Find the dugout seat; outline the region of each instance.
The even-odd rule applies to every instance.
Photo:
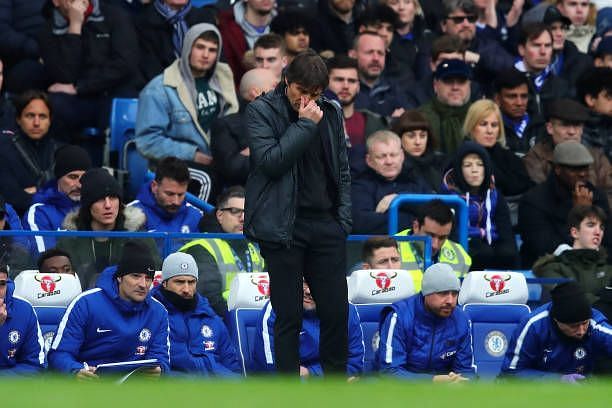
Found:
[[[471,324],[474,359],[477,367],[477,374],[484,379],[494,379],[499,372],[510,340],[516,326],[524,316],[530,313],[530,309],[526,304],[528,297],[528,289],[525,277],[521,272],[499,271],[494,272],[480,271],[472,271],[466,276],[461,287],[458,300],[469,317]]]
[[[375,357],[379,342],[379,328],[380,314],[384,307],[396,301],[407,298],[415,293],[413,279],[409,272],[404,270],[359,270],[353,272],[348,279],[349,295],[349,301],[355,305],[359,314],[365,345],[364,373],[370,373],[374,371],[375,365]]]
[[[15,295],[19,296],[29,301],[33,306],[36,312],[43,337],[45,341],[45,351],[49,350],[54,335],[67,307],[73,299],[81,293],[81,285],[78,276],[67,274],[48,273],[42,274],[35,270],[23,270],[15,279]]]

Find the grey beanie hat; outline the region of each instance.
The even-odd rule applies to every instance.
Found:
[[[166,256],[162,266],[162,281],[165,281],[173,277],[181,275],[187,275],[192,276],[198,279],[198,267],[192,255],[180,252],[170,254],[167,258]]]
[[[434,293],[448,291],[459,291],[460,287],[459,279],[458,278],[450,265],[442,263],[435,263],[426,269],[422,281],[422,289],[421,291],[424,296]]]

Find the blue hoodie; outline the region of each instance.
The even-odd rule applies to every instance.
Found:
[[[270,372],[275,370],[274,355],[274,330],[275,314],[269,301],[259,313],[253,350],[253,369],[257,371],[266,371]],[[300,357],[300,365],[306,367],[311,375],[322,376],[323,372],[319,357],[319,347],[320,321],[317,317],[315,311],[304,311],[302,323],[302,330],[299,336],[300,345],[299,349]],[[355,306],[349,303],[347,376],[361,376],[364,366],[365,348],[359,315]]]
[[[231,340],[228,332],[223,322],[210,307],[206,298],[196,293],[197,303],[195,310],[184,312],[175,307],[164,295],[159,286],[152,290],[152,296],[161,302],[167,308],[170,328],[171,371],[208,376],[237,376],[241,371],[241,366],[238,360],[236,350]]]
[[[6,219],[8,226],[4,228],[7,229],[19,231],[23,230],[22,224],[17,213],[14,209],[11,204],[5,202]],[[24,236],[18,236],[13,238],[13,243],[14,243],[22,247],[26,251],[30,252],[32,246],[30,241],[30,237]]]
[[[550,316],[551,301],[541,306],[524,318],[516,328],[508,347],[502,367],[502,375],[533,379],[559,379],[562,375],[575,373],[586,375],[591,373],[596,359],[604,357],[612,358],[612,327],[608,323],[604,315],[596,309],[592,309],[592,316],[586,335],[580,340],[574,340],[562,335]]]
[[[441,318],[431,313],[425,308],[423,295],[419,293],[404,300],[399,301],[390,306],[385,308],[381,314],[380,337],[380,342],[377,354],[377,362],[381,372],[400,378],[415,380],[431,380],[433,375],[453,373],[461,374],[465,377],[472,377],[475,372],[470,324],[466,314],[457,306],[448,318]]]
[[[40,191],[35,194],[32,200],[33,203],[23,217],[23,225],[25,230],[38,231],[51,231],[60,230],[64,219],[69,212],[79,206],[79,202],[74,201],[67,195],[57,189],[57,181],[54,180],[49,183]],[[55,247],[56,243],[56,238],[49,236],[44,237],[43,236],[32,237],[35,244],[35,252],[39,254],[48,249]]]
[[[145,227],[148,232],[172,232],[183,233],[198,232],[198,224],[203,214],[193,206],[187,204],[185,199],[176,213],[170,213],[158,205],[156,200],[151,190],[150,182],[146,182],[141,188],[135,200],[128,204],[131,206],[135,206],[143,210],[146,216],[146,222]],[[172,249],[173,252],[178,250],[182,244],[178,242],[177,247]]]
[[[136,303],[120,298],[117,281],[114,277],[116,266],[112,266],[105,269],[99,277],[96,288],[84,292],[73,300],[67,309],[60,323],[52,344],[48,357],[50,367],[61,372],[74,374],[84,367],[84,363],[93,366],[104,363],[150,359],[157,359],[163,372],[169,372],[169,339],[168,314],[163,305],[148,294],[143,302]]]
[[[6,296],[4,300],[7,310],[7,319],[0,327],[0,377],[16,375],[26,376],[35,374],[43,370],[46,366],[44,348],[44,342],[35,311],[30,303],[26,300],[14,295],[14,283],[8,279]]]

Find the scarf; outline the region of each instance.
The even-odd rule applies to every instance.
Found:
[[[546,68],[537,75],[532,76],[534,85],[538,93],[540,92],[542,87],[544,83],[548,77],[552,73],[553,69],[550,63]],[[527,72],[527,69],[525,65],[523,60],[519,60],[514,65],[517,70],[521,72]]]
[[[155,0],[154,5],[155,9],[166,21],[169,24],[173,27],[173,32],[172,39],[175,56],[181,58],[183,40],[188,28],[185,18],[192,8],[191,0],[184,7],[179,10],[173,10],[162,0]]]
[[[442,151],[451,154],[457,151],[458,147],[462,144],[464,137],[462,126],[470,104],[468,103],[458,107],[445,105],[436,98],[432,98],[432,109],[438,114],[440,123],[439,124],[440,133],[439,135],[439,145]]]
[[[164,297],[175,307],[182,312],[193,311],[196,307],[198,299],[196,295],[189,299],[186,299],[179,295],[173,292],[166,289],[162,286],[160,290]]]
[[[52,30],[53,34],[58,35],[64,35],[68,32],[69,22],[60,12],[58,8],[54,8],[52,12]],[[101,14],[99,0],[89,0],[90,4],[85,13],[85,17],[84,24],[89,21],[96,22],[100,22],[104,21],[104,16]]]
[[[514,132],[518,138],[522,139],[525,130],[529,122],[530,118],[528,113],[525,114],[518,122],[513,120],[506,116],[507,115],[502,114],[502,118],[505,124],[512,127]]]

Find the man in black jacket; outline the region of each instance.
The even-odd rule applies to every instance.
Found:
[[[247,128],[251,160],[251,171],[246,187],[246,209],[244,229],[246,236],[258,242],[270,274],[271,302],[277,318],[274,325],[276,368],[278,372],[295,375],[299,374],[299,337],[302,315],[302,278],[306,280],[317,305],[318,316],[321,322],[319,351],[324,372],[342,374],[346,373],[347,351],[347,287],[344,271],[346,267],[345,239],[351,228],[350,179],[341,112],[336,105],[320,97],[328,82],[328,71],[322,59],[312,51],[306,51],[295,58],[286,70],[285,77],[274,91],[252,102],[247,108]]]

